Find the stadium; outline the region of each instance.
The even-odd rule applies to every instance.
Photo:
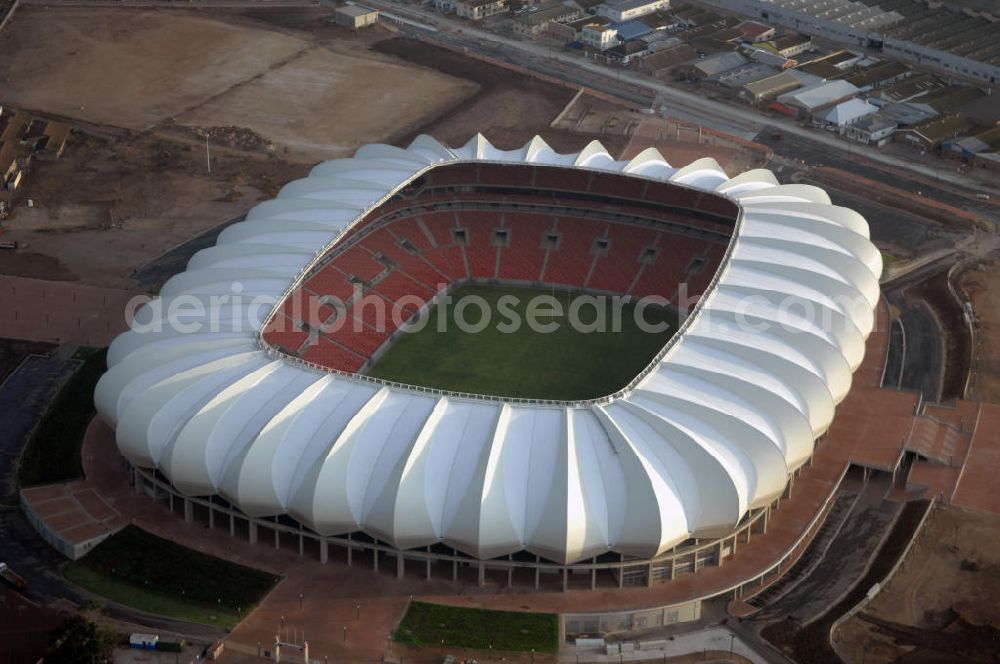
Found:
[[[557,154],[538,137],[519,150],[500,151],[480,136],[455,149],[423,135],[406,148],[366,145],[351,158],[324,162],[221,233],[215,246],[198,252],[113,344],[94,399],[141,491],[182,506],[185,519],[200,509],[256,542],[262,531],[296,539],[326,562],[333,549],[374,562],[393,560],[400,576],[410,560],[433,568],[477,568],[480,582],[488,571],[543,573],[587,572],[592,584],[643,585],[723,562],[751,533],[765,530],[774,506],[833,421],[835,406],[847,395],[873,325],[882,262],[861,215],[837,206],[816,186],[780,184],[766,169],[729,177],[709,158],[675,169],[654,149],[617,162],[596,141],[577,154]],[[450,296],[468,292],[546,292],[553,300],[583,295],[652,300],[669,331],[652,337],[629,332],[607,347],[570,336],[536,334],[439,336],[417,326]]]

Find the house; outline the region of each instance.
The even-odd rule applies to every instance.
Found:
[[[612,23],[612,27],[616,29],[618,39],[623,42],[638,39],[654,31],[643,22],[638,20],[633,20],[620,23]]]
[[[354,30],[358,30],[378,23],[378,11],[362,7],[358,5],[346,5],[335,9],[334,14],[334,22],[338,25]]]
[[[608,18],[614,22],[622,22],[640,17],[658,10],[668,8],[670,0],[607,0],[604,4],[597,6],[595,14]]]
[[[959,114],[950,114],[931,119],[913,126],[897,130],[894,136],[894,140],[928,152],[939,148],[946,140],[954,138],[967,132],[972,125],[971,120]]]
[[[742,88],[741,95],[753,104],[759,104],[773,99],[781,94],[803,87],[801,82],[790,71],[786,70],[772,76],[745,84]]]
[[[970,160],[978,153],[994,152],[1000,148],[1000,125],[971,135],[959,137],[945,141],[942,146],[942,154],[948,156]]]
[[[957,110],[964,115],[970,118],[978,124],[984,126],[1000,126],[1000,97],[995,97],[991,94],[987,94],[960,106]]]
[[[866,68],[858,68],[843,79],[855,85],[864,92],[889,86],[901,80],[912,73],[911,69],[902,63],[895,61],[885,61]]]
[[[775,28],[755,21],[746,21],[738,26],[743,40],[748,43],[767,41],[771,40],[775,34]]]
[[[660,78],[665,78],[677,67],[697,56],[696,49],[688,44],[681,43],[665,48],[659,49],[643,58],[639,65],[640,70],[649,75]]]
[[[39,155],[46,158],[57,159],[62,156],[70,133],[70,127],[64,123],[52,121],[47,123],[44,132],[46,139],[45,143]]]
[[[811,37],[799,34],[791,34],[778,37],[772,40],[771,43],[778,54],[786,57],[791,57],[809,50],[813,47]]]
[[[598,51],[602,52],[618,44],[617,31],[607,22],[603,23],[593,22],[581,28],[581,34],[580,41],[586,46]]]
[[[720,52],[706,57],[693,60],[685,65],[682,71],[687,77],[696,80],[713,77],[735,68],[743,66],[748,62],[746,58],[737,52]]]
[[[836,105],[829,109],[823,117],[823,121],[829,126],[837,128],[843,128],[856,122],[866,116],[876,113],[878,108],[864,100],[854,98]]]
[[[813,115],[844,101],[856,97],[859,91],[856,87],[842,80],[837,80],[818,83],[779,95],[777,99],[777,103],[792,111],[796,116]]]
[[[875,113],[864,116],[852,124],[845,127],[842,133],[848,139],[862,143],[881,147],[891,141],[892,137],[898,126],[894,121]]]
[[[18,111],[7,119],[7,121],[0,134],[0,142],[19,142],[27,130],[32,121],[31,115],[22,111]]]
[[[574,6],[560,3],[552,3],[544,5],[534,6],[518,11],[513,20],[513,31],[519,36],[530,39],[535,39],[545,32],[550,23],[571,21],[580,17],[582,13],[580,9]]]
[[[455,13],[460,17],[472,20],[478,20],[506,12],[508,7],[507,0],[454,0]]]
[[[594,20],[601,20],[610,23],[607,19],[596,19],[592,16],[583,16],[583,17],[565,22],[552,22],[548,24],[547,29],[548,33],[554,37],[562,40],[566,42],[575,42],[581,40],[581,30],[586,26],[596,21]]]
[[[567,4],[574,6],[580,10],[582,14],[594,14],[598,6],[604,3],[604,0],[568,0]]]
[[[646,44],[640,40],[634,40],[621,43],[603,52],[603,59],[609,64],[614,64],[622,66],[627,66],[634,60],[642,57],[647,53]]]

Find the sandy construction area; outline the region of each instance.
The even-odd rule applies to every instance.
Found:
[[[316,47],[177,118],[179,123],[191,126],[216,126],[234,124],[250,128],[278,144],[289,147],[293,154],[317,159],[346,156],[358,147],[374,140],[386,140],[476,92],[477,84],[426,69],[369,57],[360,57]]]
[[[303,40],[280,33],[183,14],[119,9],[112,11],[42,8],[20,10],[4,32],[0,44],[0,75],[4,81],[4,101],[13,105],[93,122],[135,129],[147,127],[186,110],[290,58],[308,46]]]

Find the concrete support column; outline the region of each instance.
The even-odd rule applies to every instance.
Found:
[[[568,589],[568,567],[563,567],[562,574],[562,589],[565,593]]]
[[[275,643],[273,649],[273,656],[276,663],[281,663],[281,648],[280,639],[276,634],[275,639]]]
[[[537,591],[540,587],[540,568],[536,565],[534,572],[534,587]],[[536,564],[538,559],[536,555]]]
[[[257,530],[257,523],[252,519],[248,519],[249,535],[249,542],[252,544],[256,544],[258,535]]]
[[[507,571],[507,587],[509,588],[513,586],[513,569],[514,571],[513,565],[509,565]],[[512,555],[508,554],[508,560],[512,562]]]
[[[184,521],[188,523],[192,522],[193,518],[193,505],[190,499],[184,497],[183,501],[184,513]]]
[[[300,527],[299,540],[299,555],[300,557],[304,556],[304,536]]]
[[[676,575],[676,559],[671,557],[669,564],[669,576],[670,580],[675,579]]]
[[[425,561],[426,565],[425,579],[430,580],[432,577],[432,562],[430,558]]]
[[[620,561],[622,564],[619,569],[619,577],[618,582],[619,588],[624,588],[624,572],[625,574],[624,559],[625,558],[624,554],[620,554]]]
[[[168,499],[169,509],[172,514],[174,511],[174,496],[172,491],[168,491]]]
[[[732,539],[732,544],[731,555],[735,555],[737,550],[738,534],[735,534]]]
[[[453,559],[453,577],[452,579],[453,583],[457,583],[458,579],[458,563],[457,559]]]
[[[653,564],[651,561],[647,566],[647,578],[646,583],[647,587],[652,587],[653,583]]]
[[[376,573],[378,571],[379,559],[379,552],[377,548],[373,550],[373,569]]]
[[[274,549],[280,549],[280,532],[277,526],[277,518],[275,518],[274,539]]]
[[[478,562],[478,585],[481,587],[485,585],[485,567],[483,562]]]
[[[210,496],[209,501],[209,507],[208,505],[209,513],[209,529],[214,531],[214,516],[215,510]]]
[[[133,468],[133,486],[135,494],[142,494],[142,477],[137,467]]]
[[[717,565],[722,567],[723,561],[723,542],[721,539],[716,546],[717,551],[716,553]]]
[[[350,567],[352,566],[353,548],[350,544],[351,539],[351,535],[349,532],[347,535],[348,544],[347,549],[347,566]]]
[[[320,549],[320,562],[324,564],[328,562],[329,548],[328,541],[324,538],[319,539]]]
[[[597,582],[597,569],[592,567],[591,574],[591,590],[595,590]]]
[[[399,552],[396,557],[397,559],[397,578],[402,579],[405,575],[405,559],[401,552]]]
[[[235,537],[235,516],[233,512],[230,512],[229,517],[229,532],[231,537]]]

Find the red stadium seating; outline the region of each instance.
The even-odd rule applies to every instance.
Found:
[[[547,283],[575,286],[582,286],[595,256],[591,252],[595,240],[603,234],[606,223],[583,219],[570,219],[560,218],[556,231],[559,235],[558,248],[548,250],[548,260],[542,280]]]
[[[451,165],[429,172],[423,194],[410,191],[368,214],[351,229],[352,247],[330,257],[301,287],[261,332],[267,344],[321,365],[354,372],[397,330],[392,311],[399,301],[413,294],[426,303],[440,286],[471,278],[534,282],[620,293],[673,297],[685,280],[689,296],[705,290],[726,250],[725,239],[731,232],[737,209],[730,201],[689,189],[610,174],[603,175],[579,169],[481,164],[477,167]],[[301,330],[300,320],[315,327],[326,320],[335,321],[333,308],[316,303],[325,294],[350,304],[341,324],[321,331],[311,344],[309,332]],[[399,323],[419,308],[416,302],[395,313]],[[603,197],[559,196],[558,191],[590,192]],[[594,251],[597,238],[608,239],[606,256]],[[718,220],[683,212],[687,208],[718,215]],[[366,282],[363,292],[347,279],[350,274]],[[362,295],[366,306],[358,308],[352,298]],[[665,204],[673,209],[649,207],[649,201]],[[501,242],[494,234],[501,228],[508,234]],[[657,248],[654,259],[644,256],[649,247]],[[465,230],[464,239],[455,239],[456,228]],[[550,247],[549,233],[557,235],[558,243]]]
[[[509,214],[505,216],[506,227],[509,232],[509,246],[501,249],[500,260],[500,268],[497,276],[501,279],[520,280],[535,282],[540,281],[542,269],[547,249],[543,246],[544,237],[554,226],[554,220],[547,215]]]
[[[629,289],[641,265],[639,261],[644,249],[652,245],[658,233],[650,228],[621,224],[611,224],[606,233],[610,244],[607,255],[598,258],[586,287],[595,289],[623,293]]]
[[[349,372],[356,372],[364,364],[366,356],[351,350],[320,336],[316,344],[311,345],[303,355],[303,359],[323,366],[330,367]]]

